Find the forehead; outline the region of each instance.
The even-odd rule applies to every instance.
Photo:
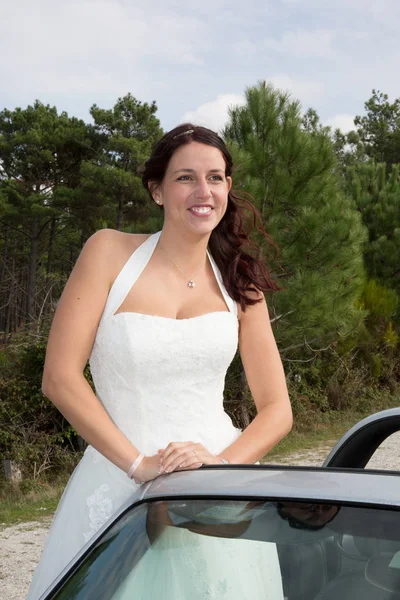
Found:
[[[198,170],[205,169],[221,169],[225,170],[226,166],[224,157],[222,153],[218,148],[197,142],[191,142],[188,144],[184,144],[175,151],[170,160],[168,167],[168,171],[174,171],[181,168]]]

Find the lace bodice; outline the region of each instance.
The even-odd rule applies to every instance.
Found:
[[[225,290],[218,268],[209,254],[209,258],[222,293],[229,310],[205,314],[197,317],[180,320],[131,312],[115,313],[146,266],[156,246],[160,233],[151,236],[134,252],[117,277],[111,289],[98,330],[90,360],[90,366],[97,394],[112,419],[128,438],[144,453],[152,454],[172,441],[194,441],[203,443],[211,452],[218,452],[231,443],[238,433],[223,409],[223,393],[226,371],[236,352],[238,340],[238,323],[235,304]]]

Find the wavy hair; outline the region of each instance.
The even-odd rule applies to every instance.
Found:
[[[272,245],[278,253],[278,248],[264,230],[261,217],[246,193],[241,194],[231,190],[228,195],[227,209],[223,217],[211,234],[209,242],[209,249],[220,271],[225,288],[232,299],[239,303],[243,310],[261,300],[259,292],[266,293],[280,289],[278,285],[272,280],[270,272],[262,259],[261,248],[249,238],[254,228],[265,238],[268,247]],[[223,155],[226,167],[225,176],[231,176],[233,168],[232,157],[224,141],[218,134],[207,128],[186,123],[178,126],[164,135],[154,146],[152,154],[139,171],[144,188],[151,194],[149,187],[153,182],[158,185],[162,182],[170,160],[175,151],[182,145],[197,142],[218,148]]]

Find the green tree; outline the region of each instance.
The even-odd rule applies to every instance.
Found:
[[[343,175],[348,167],[368,160],[368,157],[366,156],[364,146],[358,142],[352,145],[349,144],[348,135],[344,133],[338,128],[334,129],[321,123],[319,115],[315,109],[309,108],[302,118],[302,126],[305,131],[312,135],[319,135],[323,134],[330,137],[333,149],[337,159],[337,168],[339,173]],[[355,135],[353,131],[353,136]]]
[[[356,131],[348,133],[347,142],[355,148],[361,149],[365,152],[366,156],[378,162],[383,162],[387,163],[389,172],[393,163],[400,163],[400,99],[396,99],[392,102],[389,101],[388,95],[376,90],[372,90],[372,97],[364,104],[366,113],[364,116],[356,116],[355,121]]]
[[[354,305],[360,294],[364,276],[362,254],[366,233],[354,205],[341,191],[341,183],[336,168],[336,160],[331,140],[325,128],[307,130],[302,119],[299,103],[269,85],[260,84],[246,90],[246,106],[233,108],[224,134],[240,166],[235,177],[235,186],[249,190],[255,199],[265,226],[280,248],[279,262],[270,262],[274,274],[283,289],[268,299],[277,339],[284,359],[304,359],[341,336],[345,336],[361,322],[363,313]]]
[[[162,134],[159,121],[155,115],[157,108],[155,101],[150,104],[139,102],[129,93],[124,98],[119,98],[112,110],[105,110],[93,105],[90,111],[94,121],[94,129],[100,140],[100,149],[94,160],[86,162],[82,167],[82,181],[85,197],[89,197],[91,203],[96,202],[106,208],[104,215],[109,222],[114,218],[113,225],[120,231],[126,222],[131,223],[136,219],[143,218],[148,197],[137,174],[138,167],[150,155],[152,147]]]
[[[48,259],[47,270],[51,268],[52,247],[59,222],[69,217],[62,197],[65,190],[78,185],[80,164],[90,150],[86,124],[78,119],[70,118],[64,112],[59,115],[55,107],[45,106],[37,100],[33,106],[29,106],[25,109],[18,108],[13,111],[3,110],[0,114],[0,190],[3,201],[1,220],[6,232],[3,253],[8,251],[11,230],[19,239],[19,250],[26,248],[26,267],[25,282],[20,281],[20,296],[25,296],[17,321],[28,322],[35,318],[39,308],[35,298],[36,292],[40,242],[48,232]],[[24,240],[29,243],[25,247]]]
[[[400,295],[400,265],[399,261],[400,251],[400,164],[393,165],[388,176],[386,164],[377,164],[371,162],[348,168],[346,175],[346,185],[347,193],[352,197],[357,208],[369,233],[368,242],[364,246],[365,263],[368,274],[379,281],[382,285],[394,289]]]

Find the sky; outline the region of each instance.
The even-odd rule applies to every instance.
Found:
[[[244,103],[244,89],[265,80],[299,100],[304,111],[311,107],[317,110],[323,123],[339,127],[345,132],[353,128],[353,117],[364,113],[364,104],[374,89],[387,93],[392,101],[400,96],[400,0],[74,0],[0,0],[0,110],[27,106],[37,100],[90,122],[89,108],[95,103],[102,108],[111,108],[119,98],[129,92],[141,102],[156,101],[161,125],[166,131],[180,123],[189,121],[220,130],[228,119],[228,107]]]

